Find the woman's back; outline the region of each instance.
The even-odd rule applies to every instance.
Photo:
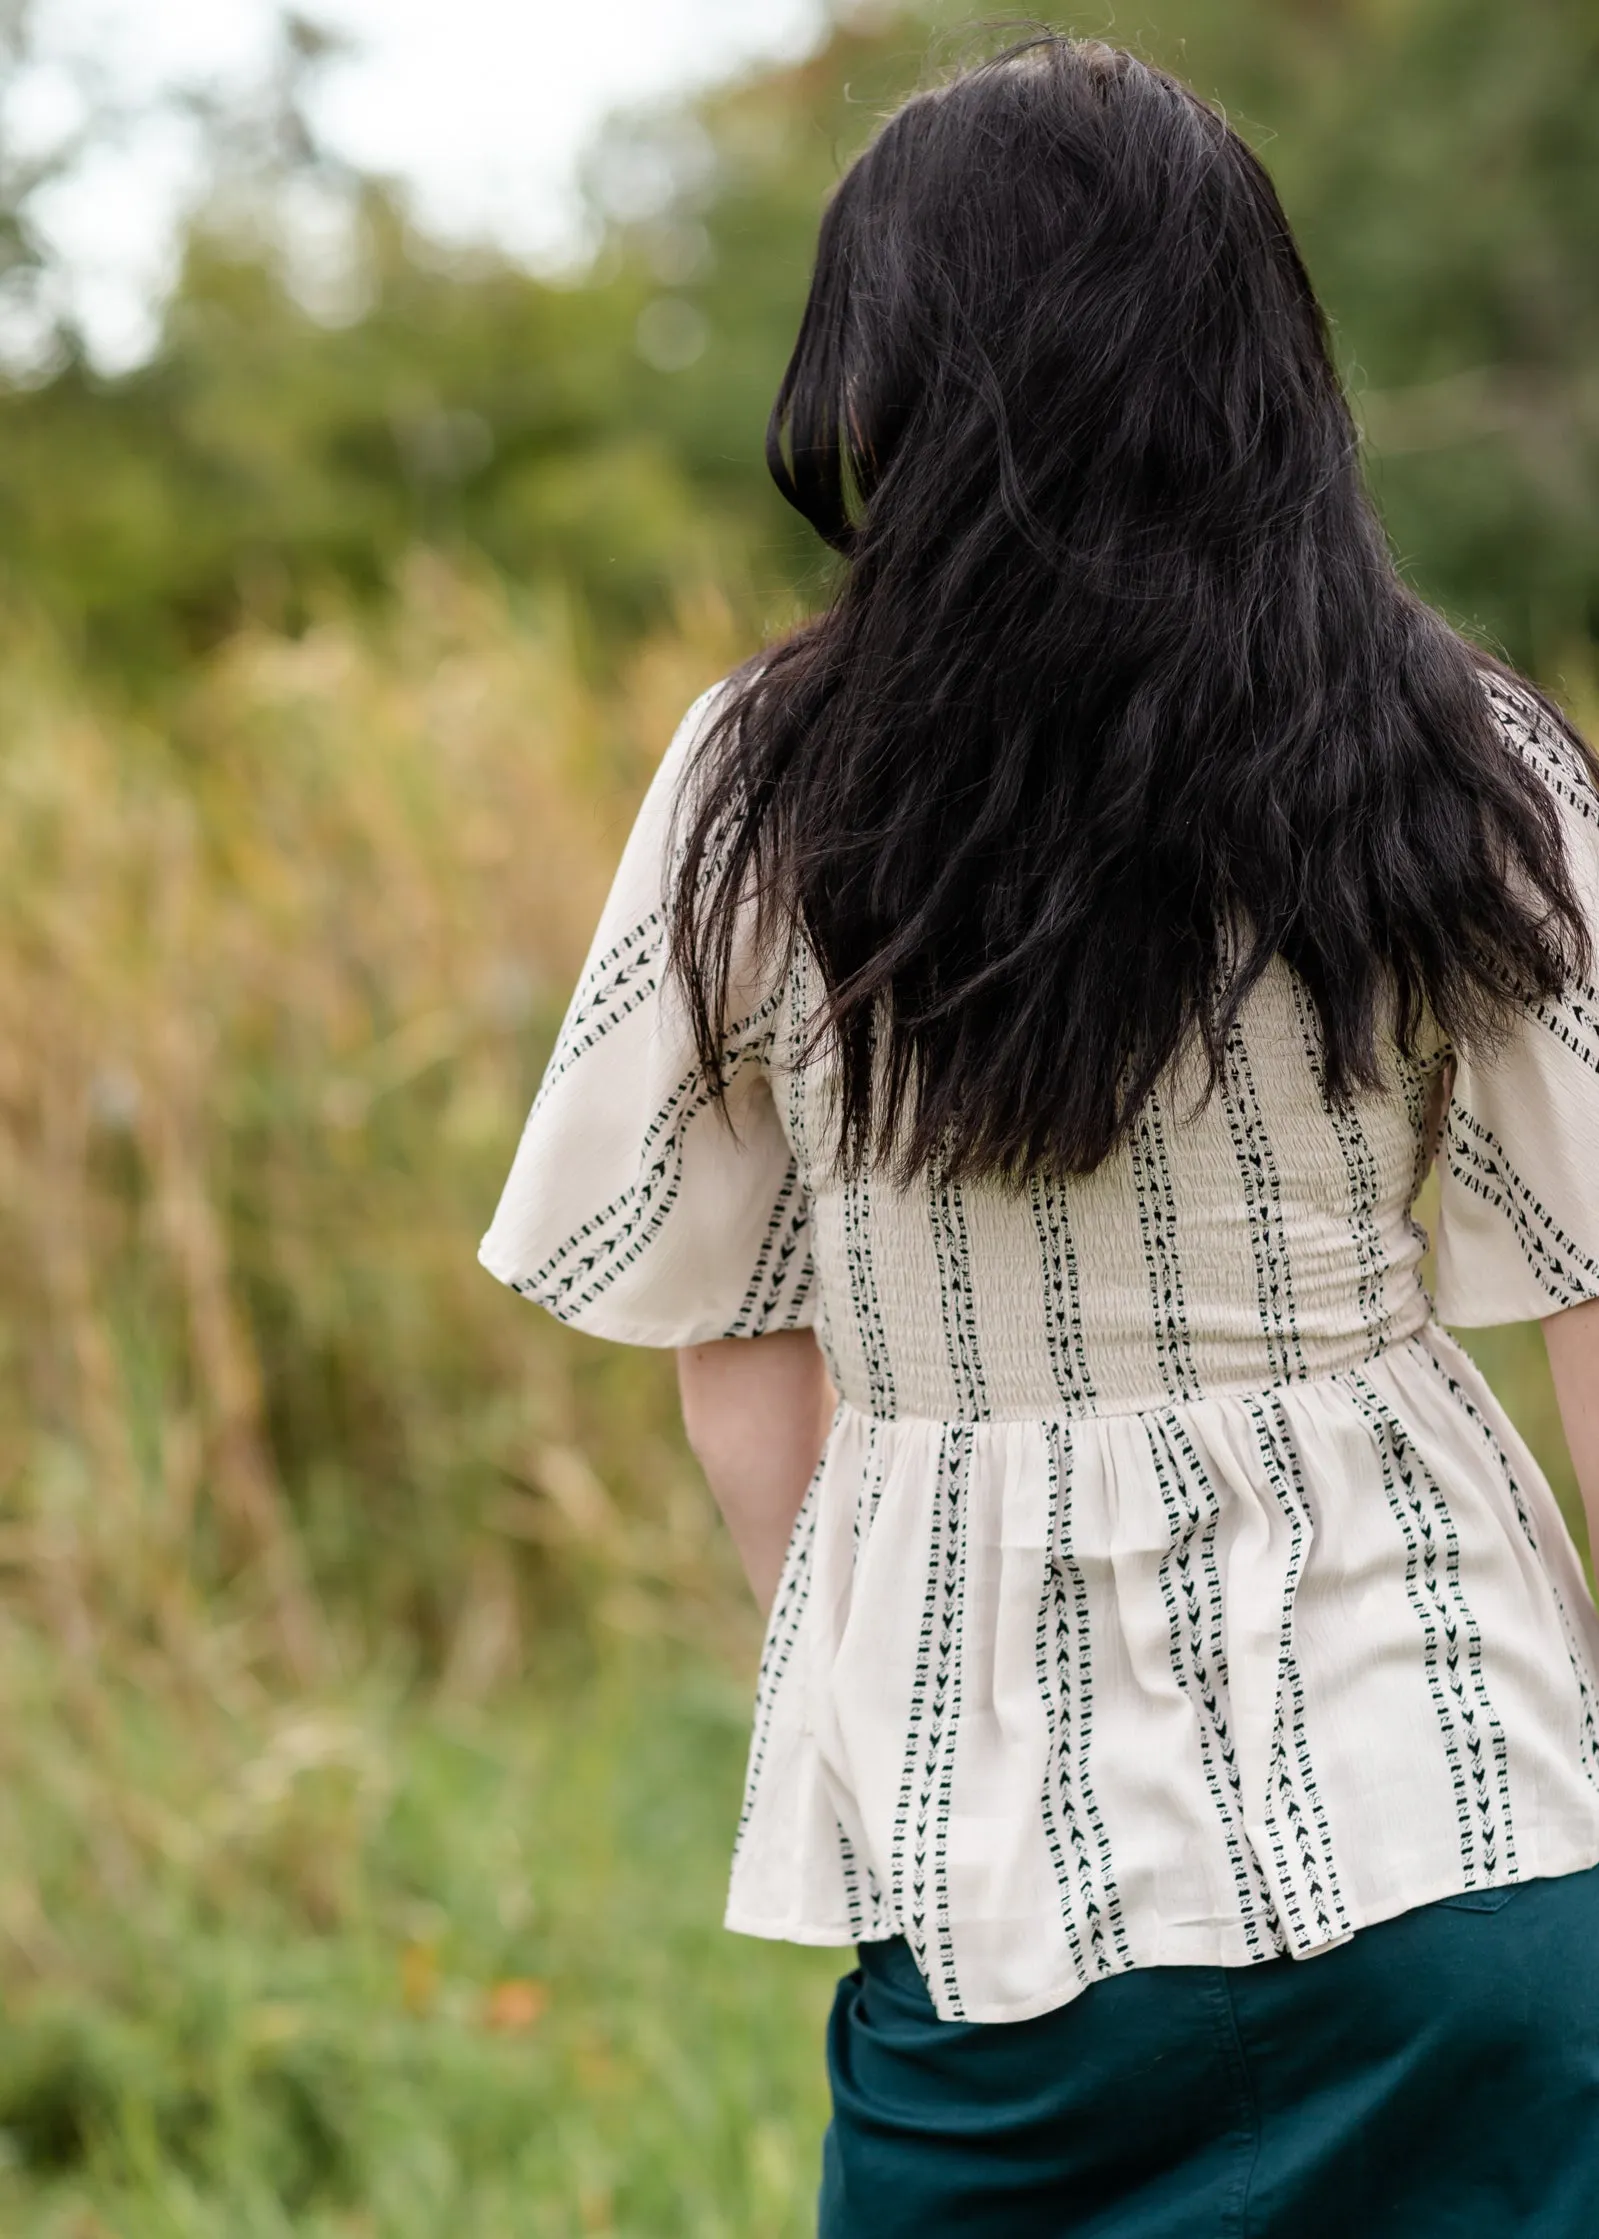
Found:
[[[1443,1133],[1442,1304],[1460,1322],[1547,1312],[1599,1291],[1599,1268],[1574,1238],[1599,1235],[1599,1184],[1570,1153],[1599,1099],[1590,997],[1539,1004],[1485,1063],[1458,1056],[1434,1033],[1411,1053],[1384,1052],[1390,1087],[1328,1098],[1314,1005],[1280,958],[1260,978],[1230,1034],[1214,1088],[1198,1055],[1146,1099],[1127,1141],[1087,1175],[1036,1176],[1024,1185],[848,1171],[836,1157],[837,1079],[810,1046],[817,968],[799,941],[767,965],[751,943],[738,959],[724,1063],[733,1127],[714,1109],[663,949],[674,830],[711,696],[687,720],[645,806],[483,1255],[489,1268],[581,1329],[655,1345],[814,1326],[840,1402],[792,1542],[768,1637],[728,1924],[810,1942],[905,1935],[941,2014],[996,2021],[1055,2008],[1102,1975],[1165,1962],[1225,1964],[1318,1948],[1439,1895],[1585,1867],[1599,1852],[1598,1625],[1553,1496],[1484,1383],[1432,1316],[1412,1203]],[[1599,804],[1578,756],[1527,695],[1488,687],[1503,735],[1559,803],[1579,888],[1599,916]]]

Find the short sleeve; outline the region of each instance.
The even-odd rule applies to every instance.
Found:
[[[766,1065],[781,992],[734,973],[726,1035],[727,1123],[703,1081],[684,1005],[666,970],[666,917],[674,811],[683,778],[716,695],[698,700],[680,727],[644,800],[479,1258],[492,1274],[578,1330],[628,1343],[668,1347],[810,1325],[815,1312],[809,1201],[774,1104]]]
[[[1599,1295],[1599,995],[1590,977],[1573,980],[1557,995],[1521,1009],[1506,1040],[1479,1061],[1459,1058],[1441,1144],[1437,1311],[1443,1321],[1464,1327],[1540,1319]],[[1536,704],[1495,681],[1489,692],[1508,739],[1548,787],[1560,813],[1569,867],[1585,908],[1599,962],[1599,801],[1584,760]]]

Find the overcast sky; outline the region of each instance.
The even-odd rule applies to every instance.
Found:
[[[326,69],[315,106],[315,121],[332,148],[361,166],[401,176],[423,225],[446,236],[491,236],[539,264],[570,258],[579,239],[574,177],[580,151],[606,113],[730,75],[758,60],[798,55],[819,35],[825,0],[300,0],[300,13],[356,40],[357,52]],[[176,120],[140,132],[46,201],[43,218],[75,269],[75,302],[96,354],[107,366],[137,361],[153,336],[152,308],[169,273],[175,218],[195,180],[192,143]],[[135,104],[164,85],[239,84],[260,70],[271,49],[274,12],[269,0],[36,0],[43,53],[79,67],[86,60]],[[72,121],[71,73],[47,67],[17,89],[9,137],[43,144]]]

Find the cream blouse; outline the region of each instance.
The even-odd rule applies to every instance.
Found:
[[[794,1528],[765,1646],[727,1914],[734,1929],[801,1943],[907,1938],[941,2016],[1001,2021],[1067,2002],[1096,1978],[1159,1963],[1247,1963],[1345,1941],[1360,1926],[1451,1894],[1599,1862],[1599,1620],[1546,1480],[1477,1371],[1441,1326],[1418,1273],[1427,1239],[1411,1215],[1453,1052],[1391,1059],[1392,1090],[1332,1106],[1325,1096],[1318,1024],[1301,982],[1280,962],[1266,975],[1232,1036],[1219,1093],[1182,1074],[1143,1109],[1130,1142],[1089,1177],[1038,1181],[1021,1194],[934,1179],[899,1188],[831,1170],[826,1067],[797,1061],[819,988],[803,946],[778,978],[745,965],[727,1038],[735,1134],[710,1106],[662,949],[672,809],[711,694],[690,711],[644,804],[481,1255],[498,1277],[580,1330],[634,1344],[680,1345],[814,1325],[840,1399],[822,1458]],[[1458,1061],[1443,1127],[1438,1317],[1458,1325],[1541,1317],[1599,1293],[1599,992],[1585,984],[1527,1011],[1487,1062]],[[1575,873],[1599,930],[1599,805],[1585,771],[1562,737],[1520,692],[1488,684],[1510,745],[1557,801]]]

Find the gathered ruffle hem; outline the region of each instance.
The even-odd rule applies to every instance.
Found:
[[[1437,1324],[1346,1371],[1130,1412],[996,1422],[877,1417],[842,1403],[796,1524],[768,1629],[725,1924],[746,1934],[827,1945],[905,1936],[943,2018],[1017,2020],[1067,2002],[1095,1980],[1141,1966],[1311,1957],[1371,1923],[1456,1892],[1574,1871],[1599,1862],[1598,1620],[1551,1488],[1467,1355]]]

